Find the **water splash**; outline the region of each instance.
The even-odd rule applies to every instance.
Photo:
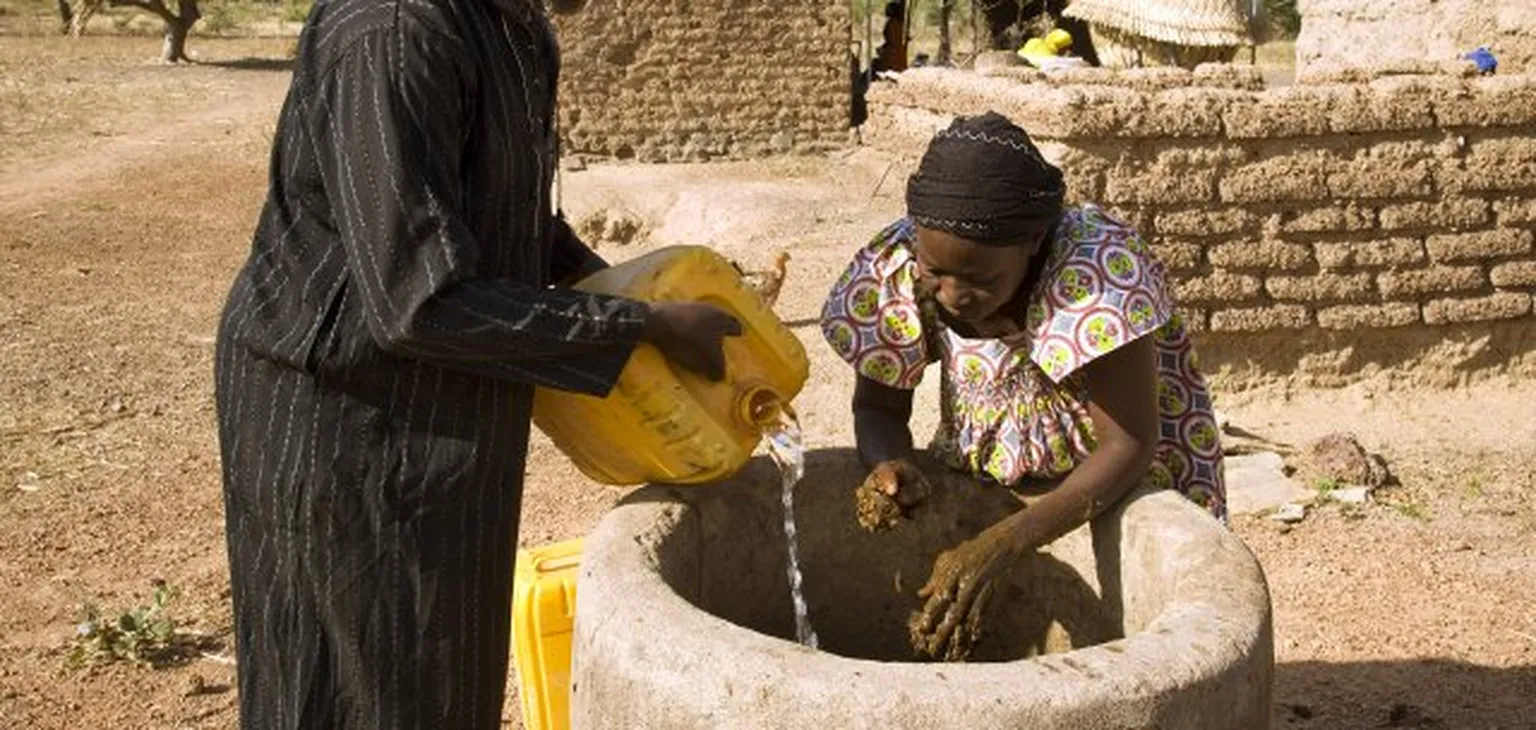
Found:
[[[805,466],[805,450],[802,430],[794,413],[785,408],[776,424],[766,429],[765,434],[770,455],[780,471],[782,484],[782,500],[788,559],[787,569],[796,625],[796,635],[798,642],[813,649],[818,648],[819,642],[810,621],[803,591],[803,578],[800,566],[793,502],[794,489],[804,476]]]

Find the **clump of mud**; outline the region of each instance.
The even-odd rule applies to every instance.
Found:
[[[903,516],[903,510],[894,498],[880,490],[873,479],[868,479],[855,491],[856,519],[861,528],[870,532],[876,532],[893,528]]]
[[[930,622],[924,610],[914,610],[909,616],[907,625],[909,641],[915,661],[930,661],[934,660],[953,663],[969,662],[977,652],[982,638],[982,613],[973,613],[957,623],[953,629],[954,637],[947,643],[940,645],[936,643],[932,633],[923,629]],[[1070,650],[1070,643],[1062,647],[1058,630],[1054,647],[1057,652]]]
[[[1306,446],[1297,457],[1298,475],[1308,482],[1331,481],[1343,484],[1377,488],[1395,483],[1384,459],[1378,454],[1371,454],[1362,446],[1353,434],[1341,432],[1326,435]]]
[[[625,246],[644,240],[649,233],[646,225],[637,215],[623,210],[600,209],[582,218],[575,227],[578,234],[585,243],[592,247],[611,246]]]

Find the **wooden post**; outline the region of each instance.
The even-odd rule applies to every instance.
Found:
[[[1249,31],[1254,40],[1250,47],[1250,65],[1257,65],[1257,47],[1263,35],[1261,24],[1262,7],[1259,0],[1250,0]]]
[[[940,66],[951,66],[952,55],[951,28],[951,19],[953,7],[953,0],[938,0],[940,4],[939,23],[939,46],[935,63]]]
[[[970,5],[970,21],[972,33],[972,38],[971,57],[974,65],[974,59],[978,57],[980,52],[977,16],[977,7],[979,0],[971,0]]]
[[[863,0],[865,13],[864,68],[872,66],[874,55],[874,48],[872,43],[873,33],[873,11],[872,4],[878,0]]]
[[[907,0],[903,6],[903,30],[905,37],[904,47],[907,51],[909,66],[912,55],[912,50],[913,26],[912,22],[913,14],[913,7],[921,0]]]

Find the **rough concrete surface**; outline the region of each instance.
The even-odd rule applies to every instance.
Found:
[[[842,728],[1267,728],[1273,653],[1269,598],[1263,573],[1241,541],[1173,492],[1139,494],[1016,568],[990,609],[980,650],[992,661],[948,664],[905,662],[905,620],[936,553],[1018,507],[1012,493],[944,479],[933,502],[891,533],[865,534],[855,525],[853,491],[863,475],[851,450],[809,453],[806,481],[798,487],[796,508],[810,615],[826,650],[816,652],[793,642],[782,545],[778,479],[771,465],[759,460],[735,480],[704,488],[647,488],[634,493],[607,515],[588,539],[578,597],[572,696],[572,727],[729,728],[837,727]]]
[[[1266,289],[1271,296],[1282,301],[1323,302],[1348,302],[1371,298],[1375,294],[1372,277],[1365,273],[1350,274],[1320,274],[1313,276],[1271,276],[1266,281]]]
[[[1382,267],[1397,267],[1421,264],[1425,259],[1424,241],[1416,238],[1379,238],[1375,240],[1351,242],[1321,242],[1315,245],[1316,255],[1320,265],[1325,269],[1353,267],[1365,268]]]
[[[560,123],[566,151],[651,161],[693,161],[824,150],[848,144],[851,119],[851,79],[848,61],[848,8],[836,0],[777,0],[771,3],[744,3],[733,0],[627,0],[591,3],[586,12],[557,19],[563,50]]]
[[[1328,206],[1292,211],[1283,216],[1282,230],[1293,233],[1368,230],[1376,226],[1377,211],[1371,207],[1354,203],[1341,206]],[[1384,208],[1380,213],[1384,221],[1388,210]],[[1383,228],[1389,227],[1383,222]]]
[[[1283,457],[1273,452],[1261,452],[1252,454],[1226,456],[1224,467],[1228,488],[1228,509],[1233,515],[1262,513],[1288,503],[1308,501],[1315,493],[1287,474]]]
[[[1536,71],[1536,4],[1521,0],[1308,0],[1301,3],[1302,27],[1297,43],[1298,64],[1303,67],[1330,64],[1376,65],[1453,59],[1478,46],[1489,46],[1500,59],[1500,72]]]
[[[1307,307],[1293,304],[1280,304],[1255,307],[1238,307],[1226,308],[1212,312],[1210,320],[1210,329],[1215,332],[1251,332],[1276,329],[1303,329],[1312,324],[1312,313]]]
[[[1507,355],[1507,365],[1523,372],[1532,360],[1517,346],[1536,325],[1531,299],[1536,289],[1536,75],[1513,73],[1479,79],[1450,64],[1420,60],[1354,68],[1350,73],[1313,73],[1313,83],[1274,89],[1163,87],[1160,82],[1201,75],[1180,71],[1138,76],[1100,69],[1040,80],[992,78],[937,68],[903,75],[872,90],[867,142],[908,159],[921,153],[933,131],[955,115],[994,109],[1009,116],[1040,141],[1043,154],[1063,168],[1071,200],[1103,203],[1138,230],[1174,275],[1176,302],[1197,329],[1228,336],[1202,338],[1202,360],[1247,369],[1258,362],[1252,351],[1220,349],[1268,331],[1292,349],[1327,345],[1328,351],[1283,354],[1264,341],[1257,350],[1291,363],[1290,375],[1334,377],[1339,363],[1430,362],[1440,355],[1464,362]],[[1391,9],[1362,10],[1362,3],[1329,2],[1311,12],[1346,13],[1363,23],[1392,18],[1424,3],[1404,1]],[[1465,340],[1461,325],[1508,320],[1513,340]],[[1362,327],[1380,330],[1354,344],[1339,338]]]
[[[1420,318],[1420,307],[1415,304],[1397,302],[1381,305],[1346,305],[1323,308],[1318,311],[1318,322],[1321,327],[1329,329],[1348,330],[1371,328],[1385,328],[1407,326],[1418,322]]]

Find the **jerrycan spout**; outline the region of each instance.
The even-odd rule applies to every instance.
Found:
[[[747,388],[739,400],[739,416],[743,422],[759,433],[766,432],[780,425],[785,414],[794,417],[794,412],[778,393],[770,387],[760,385]]]

